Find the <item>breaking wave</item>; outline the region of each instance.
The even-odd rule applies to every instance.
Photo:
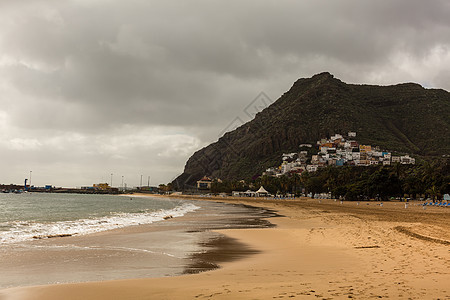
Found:
[[[178,217],[182,216],[189,212],[196,211],[199,207],[191,203],[184,203],[174,208],[165,210],[153,211],[145,211],[138,213],[113,213],[106,217],[82,219],[71,221],[49,222],[50,223],[17,221],[0,223],[0,244],[8,244],[40,239],[71,236],[76,235],[83,235],[131,226],[149,224],[166,219]]]

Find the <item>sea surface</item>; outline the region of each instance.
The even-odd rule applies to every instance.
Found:
[[[37,193],[25,193],[21,194],[5,193],[0,193],[0,244],[18,243],[35,239],[39,239],[62,235],[82,235],[135,225],[149,224],[154,222],[163,220],[166,216],[179,217],[200,207],[186,201],[161,198],[105,195],[59,194]]]
[[[23,193],[25,194],[0,194],[0,288],[51,284],[138,278],[174,276],[205,271],[219,267],[222,262],[233,260],[257,253],[257,249],[250,249],[244,244],[214,231],[216,229],[239,228],[259,228],[273,226],[265,219],[276,214],[261,208],[205,201],[150,197],[97,195]],[[168,215],[173,218],[165,219]]]

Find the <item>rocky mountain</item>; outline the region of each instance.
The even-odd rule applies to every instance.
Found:
[[[399,152],[422,156],[437,156],[450,154],[450,93],[440,89],[427,89],[415,83],[408,83],[386,86],[345,84],[329,73],[322,73],[309,78],[303,78],[296,81],[289,91],[283,94],[279,99],[256,115],[254,119],[234,130],[225,134],[216,142],[194,153],[187,162],[183,173],[173,183],[176,188],[188,187],[205,175],[226,179],[248,179],[261,174],[266,168],[280,164],[282,153],[298,151],[299,143],[314,143],[319,139],[336,133],[357,132],[359,142]]]

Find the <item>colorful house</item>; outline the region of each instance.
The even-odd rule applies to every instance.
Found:
[[[93,188],[99,190],[106,190],[110,189],[110,187],[108,183],[101,183],[97,184],[93,184]]]

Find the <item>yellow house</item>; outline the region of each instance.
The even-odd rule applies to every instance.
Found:
[[[95,189],[102,190],[106,190],[110,188],[108,184],[109,183],[100,183],[98,184],[93,184],[93,186]]]
[[[360,148],[360,152],[371,152],[371,150],[372,152],[371,145],[360,145],[359,148]]]

